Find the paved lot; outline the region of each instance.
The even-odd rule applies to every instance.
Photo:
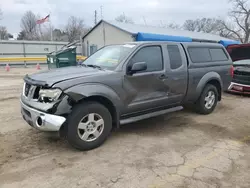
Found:
[[[79,187],[84,188],[167,188],[175,187],[182,188],[250,188],[250,182],[250,98],[246,97],[224,94],[223,100],[213,114],[206,116],[198,115],[189,111],[184,111],[155,118],[124,126],[119,130],[115,131],[102,147],[88,152],[80,152],[73,149],[63,140],[54,139],[29,127],[21,118],[19,110],[19,97],[22,86],[22,76],[27,72],[34,72],[36,69],[23,69],[17,68],[8,73],[0,70],[0,174],[0,187],[7,188],[25,187],[48,188],[52,187],[69,188]]]

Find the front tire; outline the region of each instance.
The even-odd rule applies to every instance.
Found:
[[[206,115],[212,113],[217,105],[218,101],[218,92],[217,88],[213,85],[209,84],[207,84],[203,90],[201,94],[201,95],[196,103],[196,110],[198,113]]]
[[[109,135],[111,131],[112,127],[112,119],[111,115],[109,111],[106,107],[99,103],[95,102],[84,102],[75,106],[72,111],[68,118],[67,139],[70,144],[77,149],[82,150],[90,150],[98,147],[103,144]]]

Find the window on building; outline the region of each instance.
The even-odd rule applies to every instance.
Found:
[[[130,65],[131,67],[133,63],[140,62],[146,62],[147,64],[147,70],[143,71],[144,72],[150,72],[163,70],[163,61],[161,47],[159,46],[147,46],[149,47],[144,47],[137,52],[132,58],[130,61]]]
[[[167,48],[169,56],[170,62],[170,66],[172,70],[177,69],[182,66],[182,59],[179,49],[180,48],[176,45],[168,45]]]
[[[90,55],[91,55],[97,51],[97,45],[90,45]]]

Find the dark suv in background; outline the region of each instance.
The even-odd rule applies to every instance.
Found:
[[[70,144],[76,148],[83,150],[87,150],[95,148],[101,145],[106,139],[111,132],[112,128],[116,128],[123,124],[129,123],[183,109],[183,105],[187,103],[192,103],[196,110],[202,114],[209,114],[215,109],[217,102],[221,100],[222,91],[227,89],[231,81],[231,74],[232,60],[223,46],[219,44],[207,43],[186,43],[164,42],[141,42],[107,46],[101,49],[88,58],[81,67],[77,67],[61,68],[29,75],[24,78],[23,94],[21,96],[21,106],[23,118],[32,126],[42,131],[57,131],[64,132]]]

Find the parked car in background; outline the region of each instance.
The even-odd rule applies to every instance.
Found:
[[[230,56],[233,61],[233,67],[231,71],[233,76],[232,82],[231,83],[228,89],[229,92],[245,94],[250,94],[250,44],[236,44],[234,45],[230,45],[226,48]]]
[[[227,90],[231,80],[231,72],[232,60],[223,46],[219,44],[187,42],[182,43],[174,42],[136,42],[124,44],[107,46],[99,50],[85,60],[81,67],[71,67],[41,72],[31,75],[27,75],[24,79],[23,93],[21,96],[21,110],[24,120],[30,125],[38,130],[45,131],[64,132],[70,144],[74,147],[81,150],[87,150],[95,148],[101,145],[107,138],[113,128],[118,128],[121,124],[125,124],[160,115],[176,111],[181,110],[186,103],[193,104],[198,113],[205,114],[209,114],[213,112],[217,104],[222,98],[222,91]]]
[[[243,60],[233,61],[233,67],[232,72],[233,78],[228,90],[231,92],[238,93],[246,94],[250,94],[250,59],[247,59]]]

